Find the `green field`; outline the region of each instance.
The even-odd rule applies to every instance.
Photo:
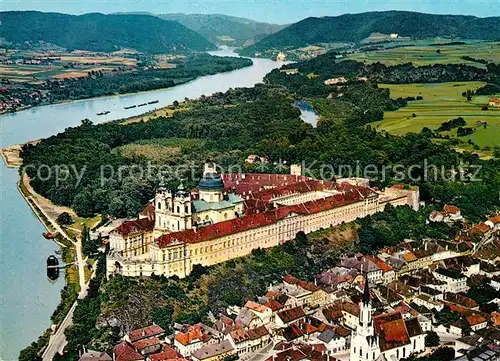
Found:
[[[416,66],[430,65],[435,64],[456,64],[460,63],[472,65],[480,67],[485,67],[480,63],[461,59],[462,56],[468,56],[477,59],[481,59],[496,63],[500,63],[500,42],[478,42],[461,45],[445,46],[428,46],[433,43],[444,43],[448,41],[439,40],[441,41],[432,40],[413,42],[415,46],[402,47],[384,50],[355,53],[349,56],[345,59],[359,61],[369,63],[380,62],[386,65],[393,65],[411,62]],[[439,48],[440,53],[436,53]]]
[[[436,129],[444,122],[462,116],[467,122],[467,126],[476,129],[472,135],[458,138],[466,142],[470,139],[480,147],[500,145],[500,108],[489,108],[486,112],[480,108],[488,103],[489,96],[476,96],[469,102],[460,94],[467,90],[474,90],[485,84],[484,82],[454,82],[452,83],[420,84],[404,84],[392,85],[382,84],[378,86],[390,89],[392,98],[422,95],[425,100],[408,102],[408,106],[393,112],[385,112],[383,121],[371,123],[378,130],[384,130],[390,133],[400,135],[412,132],[419,132],[425,127]],[[487,121],[487,127],[476,126],[476,121]],[[447,133],[452,137],[456,137],[456,129]],[[416,117],[412,118],[414,113]]]

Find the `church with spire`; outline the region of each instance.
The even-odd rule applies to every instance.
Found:
[[[404,320],[400,312],[394,312],[373,317],[373,311],[368,279],[365,277],[363,297],[359,305],[359,322],[352,336],[349,361],[395,361],[421,352],[425,350],[425,334],[422,330],[417,318]]]
[[[176,191],[169,191],[166,189],[163,180],[160,184],[154,200],[155,208],[155,237],[170,232],[177,232],[191,229],[233,219],[242,216],[243,212],[243,199],[233,192],[225,192],[223,180],[217,171],[215,163],[206,163],[204,167],[203,177],[200,179],[196,193],[189,192],[185,188],[182,181]]]

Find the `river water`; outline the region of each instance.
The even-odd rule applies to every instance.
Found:
[[[17,190],[18,173],[16,169],[9,169],[0,161],[0,339],[0,361],[16,361],[20,350],[36,339],[50,324],[50,316],[60,300],[60,291],[64,284],[63,276],[54,284],[50,284],[46,278],[45,261],[48,255],[54,252],[55,244],[44,239],[40,234],[45,230]],[[135,94],[106,97],[88,100],[38,107],[15,113],[0,116],[1,148],[14,144],[47,137],[62,131],[68,127],[78,125],[82,119],[89,118],[95,123],[123,118],[143,113],[170,104],[175,100],[182,101],[185,97],[194,98],[238,87],[250,87],[260,82],[267,73],[283,64],[264,59],[253,59],[254,64],[249,67],[231,72],[202,77],[189,83],[172,88]],[[125,110],[125,106],[144,103],[159,100],[156,104]],[[228,49],[210,53],[222,56],[237,56],[232,50]],[[109,109],[110,114],[97,117],[96,113]]]

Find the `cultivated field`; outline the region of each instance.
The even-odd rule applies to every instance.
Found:
[[[136,59],[123,56],[120,54],[88,53],[77,51],[71,53],[51,51],[44,52],[38,51],[14,51],[2,52],[0,49],[0,73],[3,79],[11,82],[36,83],[51,78],[56,79],[77,78],[87,76],[89,71],[97,71],[108,72],[120,68],[126,68],[131,69],[135,68],[137,61]]]
[[[488,103],[489,96],[475,96],[469,103],[462,95],[463,91],[476,89],[486,84],[482,82],[460,82],[458,83],[414,84],[388,85],[380,83],[380,87],[389,88],[393,98],[423,95],[424,100],[408,102],[408,106],[393,112],[385,112],[383,121],[371,123],[378,130],[385,130],[393,134],[401,135],[411,132],[419,132],[425,127],[436,129],[444,122],[462,116],[467,122],[467,126],[476,129],[472,135],[458,138],[466,142],[470,139],[480,147],[500,145],[500,108],[490,108],[485,111],[480,108]],[[479,121],[487,121],[486,128],[475,124]],[[442,135],[448,134],[452,137],[456,137],[456,129]]]
[[[484,67],[484,64],[461,59],[462,56],[468,56],[477,59],[481,59],[496,63],[500,63],[500,42],[473,42],[461,45],[432,46],[429,44],[444,43],[448,41],[440,40],[431,40],[410,42],[416,46],[408,46],[376,51],[362,52],[348,55],[346,59],[360,61],[369,63],[378,62],[388,65],[393,65],[411,62],[417,66],[437,64],[457,64],[462,63],[480,67]],[[386,46],[394,46],[395,44],[391,43]]]

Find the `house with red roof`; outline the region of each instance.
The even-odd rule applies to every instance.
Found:
[[[276,314],[275,323],[277,328],[283,328],[305,317],[306,315],[301,305],[297,307],[281,311]]]
[[[134,343],[141,340],[155,338],[160,338],[165,332],[165,330],[156,324],[152,324],[152,325],[139,329],[131,331],[126,335],[124,339],[130,343]]]
[[[255,314],[260,319],[263,324],[266,324],[270,322],[273,316],[273,313],[272,309],[265,305],[261,304],[251,301],[247,301],[247,302],[244,307],[245,307]]]
[[[126,341],[124,341],[114,347],[112,351],[113,355],[113,360],[118,361],[144,361],[144,356],[135,351],[135,349]]]
[[[220,343],[224,336],[222,333],[213,328],[207,326],[201,323],[194,325],[185,325],[179,330],[175,331],[174,345],[179,351],[182,356],[189,357],[192,353],[201,348],[208,345],[212,345]]]

